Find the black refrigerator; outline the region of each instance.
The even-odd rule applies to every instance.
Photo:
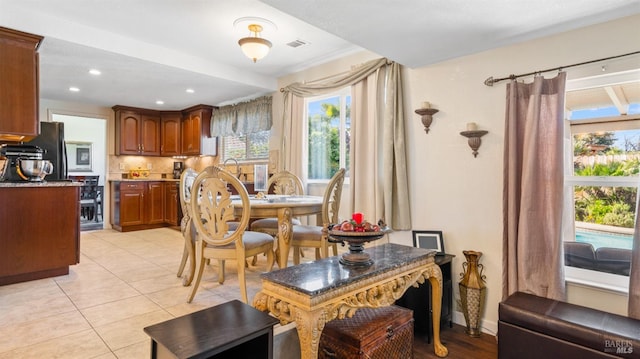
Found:
[[[50,181],[59,181],[68,179],[66,147],[64,137],[64,123],[60,122],[40,122],[40,135],[28,142],[28,144],[40,147],[44,150],[43,157],[44,160],[49,160],[53,166],[53,172],[45,177],[45,180]]]

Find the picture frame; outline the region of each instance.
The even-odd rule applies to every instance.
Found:
[[[437,252],[436,255],[444,255],[445,251],[442,231],[422,230],[412,230],[413,238],[413,246],[417,248],[421,248],[434,250]]]
[[[79,165],[90,165],[91,161],[91,153],[90,148],[82,148],[78,147],[80,148],[76,148],[76,163]]]
[[[71,172],[92,172],[92,142],[82,142],[68,141],[65,143],[66,147],[68,171]]]

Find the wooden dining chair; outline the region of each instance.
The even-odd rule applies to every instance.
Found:
[[[223,284],[225,277],[225,260],[236,260],[242,300],[248,304],[245,275],[245,259],[265,252],[267,259],[267,272],[272,269],[274,262],[274,238],[266,233],[246,231],[250,216],[251,206],[247,191],[243,184],[231,173],[216,166],[206,167],[196,178],[191,191],[191,209],[192,221],[197,233],[195,245],[196,253],[196,267],[195,280],[187,300],[190,303],[195,295],[202,279],[205,261],[209,259],[218,261],[218,283]],[[242,203],[242,212],[238,219],[235,214],[230,192],[228,186],[233,187],[238,194]],[[230,231],[227,222],[238,220],[240,224],[235,231]]]
[[[85,184],[80,187],[80,201],[81,215],[88,220],[94,220],[95,222],[99,222],[99,216],[103,216],[103,202],[102,198],[104,190],[103,186],[99,186],[96,184],[87,185],[89,184]]]
[[[187,286],[191,283],[195,269],[195,250],[194,241],[195,231],[192,224],[191,207],[190,201],[191,195],[191,190],[198,174],[191,168],[186,168],[182,173],[180,177],[179,190],[180,203],[183,215],[180,226],[184,241],[183,253],[176,277],[182,277],[187,262],[190,258],[190,267],[189,274],[183,278],[183,285]]]
[[[270,177],[267,184],[267,189],[273,188],[273,193],[277,195],[304,195],[304,191],[303,184],[299,177],[292,173],[286,170],[283,170]],[[275,237],[278,235],[278,218],[264,218],[253,221],[250,226],[251,230],[269,234]],[[292,224],[297,225],[302,223],[296,218],[292,219]]]
[[[321,217],[323,222],[316,226],[302,225],[294,225],[292,231],[292,236],[293,260],[296,265],[300,263],[301,248],[316,248],[316,259],[324,258],[328,257],[328,250],[329,244],[328,239],[328,235],[325,229],[329,224],[338,223],[339,210],[341,201],[341,197],[345,174],[345,169],[341,168],[331,179],[325,191],[323,198],[322,210]],[[337,245],[332,242],[333,255],[337,255]]]

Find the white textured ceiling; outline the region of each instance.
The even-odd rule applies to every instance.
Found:
[[[606,21],[640,12],[640,0],[485,0],[447,1],[425,0],[232,0],[0,0],[0,25],[45,36],[41,49],[41,98],[112,106],[116,104],[159,109],[180,109],[199,103],[218,105],[258,96],[276,90],[279,77],[365,48],[409,67],[418,67],[460,56]],[[254,64],[242,54],[236,40],[249,34],[247,29],[233,27],[234,20],[248,16],[266,18],[278,27],[266,27],[263,36],[274,44],[267,57]],[[294,49],[285,45],[296,39],[308,44]],[[94,78],[86,73],[91,68],[99,68],[103,75]],[[67,90],[72,85],[82,90],[74,94]],[[185,93],[186,88],[194,88],[195,94]],[[159,99],[166,102],[161,106],[154,104]]]

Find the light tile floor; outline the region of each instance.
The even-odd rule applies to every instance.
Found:
[[[33,358],[77,358],[81,359],[150,358],[150,339],[143,331],[144,327],[241,297],[235,262],[228,260],[226,280],[223,285],[218,284],[215,264],[206,267],[201,285],[192,303],[185,303],[190,287],[182,287],[182,279],[176,276],[184,242],[180,232],[169,228],[122,233],[112,230],[81,232],[81,253],[80,264],[72,266],[68,275],[10,285],[0,286],[0,359]],[[252,299],[260,288],[259,274],[266,269],[266,257],[260,256],[256,266],[250,266],[246,271],[248,298]]]

